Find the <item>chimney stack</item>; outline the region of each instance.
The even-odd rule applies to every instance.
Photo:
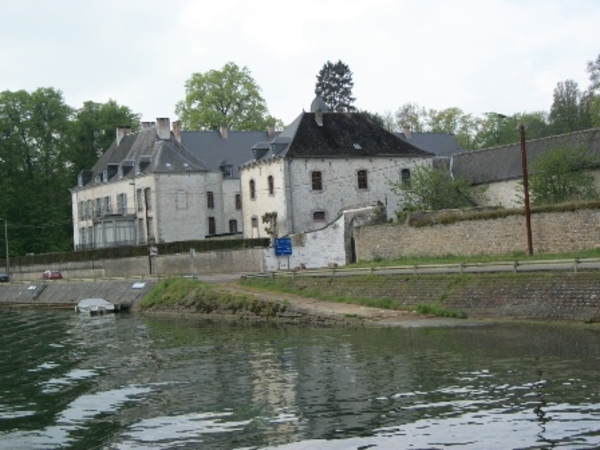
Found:
[[[131,127],[121,126],[116,128],[116,140],[117,146],[121,144],[122,139],[126,136],[131,132]]]
[[[275,137],[275,126],[273,125],[271,125],[267,127],[267,133],[269,138],[272,139]]]
[[[323,125],[323,111],[320,109],[322,108],[317,107],[315,110],[315,121],[319,127],[322,127]]]
[[[181,123],[178,121],[174,121],[172,124],[172,129],[174,137],[175,138],[177,142],[181,143]]]
[[[228,129],[226,125],[223,125],[219,127],[219,132],[220,134],[222,139],[227,139],[228,135]]]
[[[410,128],[406,127],[403,128],[403,133],[407,141],[411,139],[411,133]]]
[[[168,118],[157,118],[157,135],[159,140],[169,140],[171,136],[170,125],[170,119]]]

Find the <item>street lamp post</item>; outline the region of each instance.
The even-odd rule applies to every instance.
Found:
[[[4,220],[4,224],[5,246],[5,253],[6,273],[10,280],[10,273],[9,252],[8,231],[8,227],[7,225],[8,223],[6,219],[0,218],[0,220]]]

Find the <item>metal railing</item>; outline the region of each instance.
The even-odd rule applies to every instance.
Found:
[[[262,272],[262,273],[244,275],[243,278],[310,277],[372,275],[407,275],[440,274],[487,273],[496,273],[507,272],[518,273],[547,271],[574,272],[596,270],[600,270],[600,258],[577,258],[573,259],[536,260],[518,261],[467,262],[448,264],[421,264],[390,266],[352,267],[335,267],[315,269],[306,269]]]

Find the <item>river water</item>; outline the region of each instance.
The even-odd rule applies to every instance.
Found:
[[[600,447],[600,329],[519,325],[394,329],[315,329],[298,327],[244,326],[231,324],[149,318],[131,314],[91,318],[64,311],[6,310],[0,316],[0,449],[330,449],[580,449]]]

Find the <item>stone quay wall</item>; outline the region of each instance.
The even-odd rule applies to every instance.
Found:
[[[472,274],[442,275],[371,275],[347,277],[296,277],[292,283],[308,295],[310,291],[356,297],[388,299],[402,308],[411,309],[421,304],[436,305],[447,309],[466,312],[468,317],[475,318],[589,322],[600,322],[600,272],[581,272],[575,273]]]
[[[356,247],[358,260],[369,261],[380,258],[385,259],[394,259],[408,256],[481,255],[508,254],[527,251],[527,241],[526,222],[524,214],[501,218],[484,220],[463,221],[450,224],[440,224],[415,228],[407,225],[390,224],[362,227],[355,230]],[[538,213],[531,216],[532,241],[534,254],[570,252],[593,249],[600,247],[600,210],[585,209],[571,212]]]

